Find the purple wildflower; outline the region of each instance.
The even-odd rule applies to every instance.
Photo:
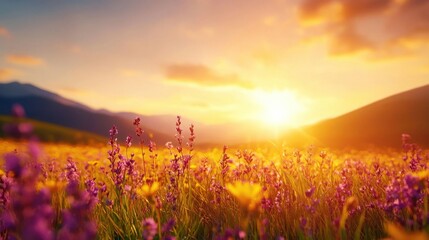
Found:
[[[143,231],[142,236],[143,234],[143,239],[148,240],[153,240],[155,235],[157,234],[157,230],[158,226],[156,222],[155,222],[153,218],[148,218],[143,220],[142,225]]]
[[[79,183],[75,181],[69,183],[66,190],[68,195],[70,199],[70,208],[63,212],[63,224],[58,234],[58,239],[94,239],[96,236],[96,225],[90,218],[92,210],[96,203],[87,191],[81,191],[79,188]]]
[[[307,198],[311,198],[311,197],[313,194],[315,190],[315,186],[312,186],[312,187],[305,191],[305,194]]]
[[[181,117],[179,116],[177,116],[176,128],[176,132],[177,132],[175,136],[178,142],[177,150],[179,153],[180,155],[182,152],[182,143],[183,139],[181,125]]]
[[[132,137],[131,136],[127,136],[126,139],[126,144],[127,148],[131,147],[132,143]]]
[[[7,232],[10,238],[27,239],[52,239],[54,237],[51,224],[53,220],[53,211],[51,205],[51,197],[49,192],[46,188],[39,191],[36,190],[36,183],[40,172],[40,168],[34,168],[29,164],[24,164],[23,159],[19,158],[14,154],[10,154],[6,156],[6,169],[14,174],[15,178],[13,183],[10,187],[10,200],[8,205],[1,215],[2,229],[0,229],[1,232]],[[37,159],[32,159],[34,166],[37,166]]]
[[[78,181],[78,180],[80,176],[78,172],[76,164],[72,159],[70,156],[67,160],[67,163],[65,168],[66,174],[65,172],[66,176],[68,182]]]
[[[175,240],[176,238],[172,236],[171,235],[171,231],[173,230],[174,226],[176,223],[174,219],[169,219],[162,227],[162,231],[161,229],[162,235],[162,239],[165,240]]]

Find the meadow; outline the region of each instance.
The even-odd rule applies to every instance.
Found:
[[[3,239],[380,239],[384,238],[401,239],[427,239],[429,208],[428,203],[429,157],[428,152],[418,147],[407,134],[402,135],[403,150],[337,150],[314,146],[296,148],[274,144],[250,148],[224,147],[198,149],[194,147],[198,139],[198,130],[191,126],[182,126],[179,116],[176,123],[176,140],[162,145],[142,141],[144,132],[138,119],[134,120],[135,132],[125,139],[117,139],[119,129],[111,128],[105,145],[93,144],[72,145],[38,142],[29,138],[20,141],[0,139],[0,148],[2,168],[0,182],[0,234]]]

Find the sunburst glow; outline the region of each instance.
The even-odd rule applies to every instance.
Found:
[[[257,114],[258,114],[257,119],[265,123],[265,124],[278,127],[279,126],[286,126],[295,125],[294,118],[297,114],[303,110],[303,106],[302,105],[294,94],[288,91],[259,91],[255,94],[255,98],[260,108]]]

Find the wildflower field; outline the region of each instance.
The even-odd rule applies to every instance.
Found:
[[[429,157],[427,152],[413,143],[411,137],[405,134],[402,137],[403,150],[340,151],[311,146],[304,148],[292,148],[285,146],[268,145],[246,149],[224,147],[198,150],[194,146],[198,139],[198,130],[191,126],[182,126],[179,116],[176,123],[176,141],[157,146],[152,142],[143,142],[139,118],[134,121],[136,131],[125,139],[117,139],[118,129],[111,127],[106,145],[78,146],[55,144],[42,144],[30,139],[25,141],[0,140],[0,148],[2,168],[0,182],[0,231],[2,239],[381,239],[385,238],[402,239],[428,239],[425,233],[429,225],[428,192],[429,174],[428,165]]]

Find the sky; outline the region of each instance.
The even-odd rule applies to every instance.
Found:
[[[55,0],[0,0],[0,82],[16,80],[31,83],[92,107],[120,111],[132,111],[147,115],[166,114],[178,114],[207,124],[247,121],[259,121],[268,125],[300,126],[337,116],[393,94],[424,85],[429,83],[429,0],[269,0],[265,1],[247,0],[146,0]]]

